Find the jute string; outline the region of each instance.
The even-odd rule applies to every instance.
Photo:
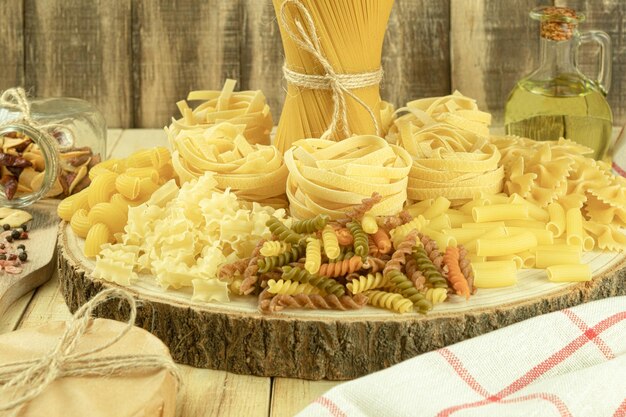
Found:
[[[172,360],[161,355],[118,355],[95,357],[93,355],[110,347],[124,337],[133,327],[137,312],[136,302],[132,296],[123,290],[112,288],[99,293],[80,308],[66,325],[66,329],[57,344],[41,358],[0,365],[0,399],[9,401],[0,402],[0,411],[12,411],[34,399],[44,391],[56,379],[75,376],[100,376],[125,375],[163,369],[168,371],[177,379],[179,389],[181,385],[180,373]],[[126,300],[130,307],[130,316],[123,329],[113,338],[104,344],[84,352],[74,352],[81,338],[87,332],[93,310],[99,305],[115,298]]]
[[[9,109],[22,113],[15,118],[6,120],[0,123],[0,129],[8,126],[12,126],[19,124],[29,127],[35,130],[47,139],[51,143],[56,145],[57,142],[48,131],[52,128],[63,126],[57,123],[48,123],[44,124],[38,122],[32,118],[31,105],[23,88],[19,87],[5,90],[0,97],[0,106]]]
[[[338,74],[324,55],[311,14],[299,0],[286,0],[281,4],[280,15],[283,27],[287,34],[299,47],[308,52],[320,63],[324,70],[324,75],[314,75],[300,73],[288,68],[286,63],[283,67],[284,78],[291,84],[307,89],[330,90],[332,94],[333,106],[333,113],[331,123],[320,138],[324,139],[331,137],[336,130],[341,126],[341,131],[347,138],[351,134],[348,124],[346,96],[349,96],[362,106],[370,115],[378,135],[380,135],[380,128],[374,111],[351,90],[379,84],[383,76],[382,68],[372,72],[345,74]],[[294,23],[298,33],[294,32],[289,24],[289,17],[287,13],[287,7],[291,4],[298,8],[304,19],[304,23],[294,17]]]

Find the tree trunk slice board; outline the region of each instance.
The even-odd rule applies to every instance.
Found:
[[[427,315],[409,314],[401,315],[370,307],[357,311],[320,311],[292,310],[266,315],[257,312],[255,297],[235,297],[230,303],[202,303],[191,301],[191,289],[163,291],[149,276],[143,276],[131,286],[123,287],[140,300],[136,324],[151,332],[165,342],[177,362],[194,366],[251,375],[338,380],[352,379],[387,367],[425,352],[436,349],[536,316],[597,299],[626,294],[626,257],[620,253],[586,253],[582,259],[592,267],[594,278],[591,282],[555,284],[548,282],[544,271],[526,270],[519,273],[519,284],[515,287],[479,291],[469,302],[452,295],[452,301],[439,305]],[[68,307],[73,312],[102,289],[117,286],[117,284],[90,278],[95,262],[82,256],[83,240],[75,236],[67,223],[60,224],[57,253],[61,288]],[[123,320],[127,314],[114,303],[103,306],[96,312],[97,316]]]
[[[13,275],[4,271],[0,273],[0,317],[4,314],[8,307],[21,297],[50,279],[54,267],[58,222],[57,211],[58,201],[50,199],[40,201],[22,210],[28,211],[33,217],[29,225],[29,238],[26,240],[14,241],[15,245],[24,243],[28,256],[28,261],[23,264],[23,271],[19,274]]]

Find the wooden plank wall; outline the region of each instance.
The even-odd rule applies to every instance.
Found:
[[[176,112],[175,102],[192,89],[218,89],[227,77],[237,78],[241,89],[263,89],[277,122],[284,97],[284,87],[281,75],[283,51],[271,0],[31,0],[1,0],[0,5],[0,48],[4,52],[0,67],[0,90],[20,84],[38,96],[64,95],[84,98],[95,103],[105,114],[109,127],[163,127]],[[527,18],[527,12],[536,5],[552,4],[572,6],[587,13],[588,19],[583,28],[604,29],[613,39],[613,84],[609,96],[617,123],[626,123],[626,32],[623,28],[626,0],[397,0],[390,19],[382,60],[386,73],[381,89],[383,97],[398,106],[411,99],[445,94],[457,89],[479,100],[480,106],[494,114],[496,122],[500,122],[504,102],[515,81],[536,65],[538,49],[537,23]],[[593,60],[596,55],[591,49],[583,57]],[[595,68],[590,63],[583,68]]]

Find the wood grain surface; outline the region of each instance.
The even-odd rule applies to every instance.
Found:
[[[185,97],[190,89],[219,89],[227,76],[239,80],[238,89],[263,89],[272,110],[274,121],[278,120],[285,95],[281,71],[283,53],[271,0],[100,0],[87,2],[82,0],[3,0],[0,4],[0,46],[4,52],[0,74],[0,90],[21,84],[40,96],[59,95],[80,97],[93,102],[103,111],[110,127],[164,127],[177,112],[175,102]],[[494,114],[496,123],[502,120],[503,105],[515,81],[536,66],[538,49],[537,23],[528,19],[528,11],[538,5],[552,4],[572,6],[587,13],[588,18],[582,29],[600,29],[610,33],[613,43],[613,86],[609,94],[616,124],[626,124],[626,33],[623,29],[626,1],[613,0],[396,0],[390,19],[383,55],[385,74],[381,91],[383,97],[399,107],[411,99],[448,93],[457,88],[467,95],[477,98],[481,106]]]
[[[82,98],[93,103],[104,112],[108,125],[112,127],[132,125],[132,76],[131,35],[131,0],[98,0],[94,1],[72,0],[24,0],[24,33],[23,44],[25,52],[24,69],[24,86],[34,94],[41,97],[62,96]],[[1,26],[12,23],[3,20]],[[12,85],[2,85],[3,89]]]
[[[3,89],[24,84],[24,15],[23,0],[4,0],[0,2],[0,17],[2,24],[0,24],[0,50],[3,51],[0,63],[0,89],[5,90]]]

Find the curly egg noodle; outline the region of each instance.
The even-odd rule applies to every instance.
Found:
[[[369,213],[374,216],[394,214],[401,211],[406,200],[407,178],[412,161],[408,152],[398,146],[392,145],[380,137],[372,135],[362,135],[345,139],[339,142],[320,139],[304,139],[296,142],[285,154],[285,162],[289,171],[287,183],[287,195],[289,199],[291,215],[297,219],[310,218],[318,214],[328,215],[332,219],[345,218],[345,212],[376,192],[382,196],[381,201],[374,206]]]
[[[286,206],[285,187],[288,172],[282,156],[276,147],[250,144],[244,136],[246,126],[223,123],[207,128],[182,130],[177,133],[172,130],[168,131],[170,144],[173,150],[172,157],[172,164],[182,183],[198,179],[206,172],[213,172],[219,191],[229,189],[241,199],[274,206]]]
[[[423,200],[443,196],[450,200],[453,205],[459,205],[482,193],[493,194],[501,192],[504,174],[503,168],[499,166],[500,154],[497,148],[489,142],[489,126],[492,115],[478,110],[475,100],[456,92],[447,96],[417,100],[407,103],[406,107],[400,108],[397,112],[406,113],[396,119],[387,137],[390,142],[397,143],[409,152],[413,159],[409,175],[407,195],[410,200]]]

